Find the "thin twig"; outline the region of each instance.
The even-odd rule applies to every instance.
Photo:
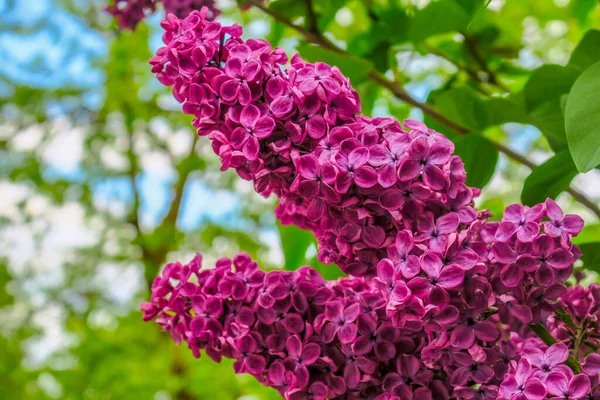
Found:
[[[306,7],[307,11],[307,27],[309,31],[317,35],[321,36],[318,25],[318,18],[316,13],[314,9],[313,2],[312,0],[305,0]]]
[[[585,334],[587,326],[587,319],[583,321],[582,326],[578,329],[576,331],[573,353],[576,358],[580,358],[580,348],[581,344],[584,339]]]
[[[450,128],[460,135],[470,134],[471,130],[445,117],[429,104],[421,102],[415,99],[398,83],[389,79],[382,74],[376,71],[370,71],[368,77],[373,81],[379,85],[387,89],[397,98],[408,104],[420,109],[427,115]],[[263,4],[258,0],[248,0],[249,3],[261,10],[277,21],[300,33],[310,42],[321,46],[335,52],[342,54],[346,54],[346,52],[338,47],[324,36],[316,34],[301,26],[296,25],[288,18],[273,11]],[[494,146],[501,152],[515,161],[531,169],[537,168],[537,164],[529,160],[524,156],[504,145],[493,141]],[[588,198],[582,193],[571,187],[565,190],[574,197],[574,199],[589,209],[600,219],[600,207]]]
[[[490,82],[482,82],[482,81],[477,71],[471,68],[467,65],[458,61],[458,60],[453,59],[448,55],[442,51],[434,47],[426,45],[425,49],[428,53],[433,54],[444,59],[454,65],[457,69],[464,71],[474,82],[478,83],[477,88],[483,95],[489,96],[490,94],[482,85],[482,83],[486,84],[490,84]]]
[[[484,58],[480,55],[478,47],[475,39],[469,36],[465,33],[463,33],[465,46],[467,50],[472,57],[479,65],[482,71],[487,75],[488,79],[488,83],[492,84],[506,92],[510,92],[510,89],[503,84],[498,78],[496,74],[488,65]]]

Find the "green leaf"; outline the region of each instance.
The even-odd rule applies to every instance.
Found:
[[[590,14],[597,8],[598,4],[598,0],[576,0],[571,2],[571,11],[576,18],[580,26],[583,27],[589,26],[588,22]]]
[[[298,228],[293,225],[289,225],[285,226],[277,223],[280,234],[280,238],[285,259],[284,266],[284,270],[295,270],[300,267],[305,265],[309,265],[320,273],[325,280],[334,280],[346,276],[337,265],[333,264],[326,265],[320,262],[315,255],[308,260],[306,254],[311,247],[317,248],[317,242],[312,232]]]
[[[569,92],[579,73],[576,69],[569,67],[565,67],[558,65],[543,65],[532,73],[524,88],[525,102],[527,109],[530,111],[534,110],[545,103],[551,100],[557,99],[560,105],[560,96]]]
[[[473,134],[458,137],[453,140],[455,147],[455,154],[459,155],[464,163],[467,174],[467,185],[481,188],[487,184],[493,176],[499,156],[498,151],[492,142],[488,139],[479,135]]]
[[[577,69],[570,67],[565,67],[557,65],[544,65],[533,72],[530,77],[524,88],[525,105],[533,120],[533,123],[548,137],[559,142],[566,143],[566,134],[564,128],[564,119],[561,104],[561,99],[563,95],[568,94],[579,73]]]
[[[585,243],[595,242],[600,240],[600,224],[593,224],[589,225],[585,225],[583,231],[578,234],[577,236],[572,238],[572,242],[579,245]]]
[[[561,108],[559,102],[550,100],[542,104],[530,113],[532,122],[544,135],[550,143],[559,144],[561,149],[567,149],[566,143],[567,143],[566,137],[564,113]]]
[[[362,113],[366,115],[372,115],[373,108],[377,99],[379,98],[381,89],[378,85],[374,85],[369,82],[364,82],[364,83],[355,87],[359,94],[361,101],[361,105]]]
[[[327,280],[335,280],[339,278],[347,276],[341,270],[337,265],[333,264],[326,265],[317,260],[316,256],[309,260],[308,265],[309,265],[320,273],[323,278]]]
[[[290,19],[306,15],[306,4],[304,1],[292,0],[277,0],[269,3],[269,8],[279,15],[283,15]]]
[[[475,90],[467,86],[454,87],[435,95],[433,100],[439,111],[452,120],[458,122],[471,130],[483,130],[488,124],[488,114],[486,105],[483,100],[479,97]]]
[[[365,80],[373,68],[373,64],[367,60],[349,55],[340,53],[305,43],[298,46],[298,50],[303,59],[312,62],[321,61],[337,67],[350,79],[352,84],[355,85]]]
[[[282,39],[286,28],[283,24],[277,21],[273,21],[271,24],[271,29],[267,37],[267,40],[274,46],[278,46]]]
[[[488,219],[491,221],[498,221],[502,219],[503,213],[507,205],[503,198],[497,197],[487,199],[476,208],[479,209],[485,209],[490,211],[493,215]]]
[[[446,0],[430,2],[426,7],[416,13],[414,17],[410,22],[410,39],[415,42],[420,42],[432,36],[443,33],[456,32],[466,29],[470,21],[470,17],[464,9],[454,1]]]
[[[470,22],[465,30],[468,32],[477,32],[481,27],[481,23],[486,24],[485,20],[483,21],[478,17],[485,12],[487,7],[492,0],[454,0],[457,4],[461,6],[470,17]]]
[[[490,0],[454,0],[454,2],[458,4],[467,14],[472,16],[475,15],[483,9],[489,4]]]
[[[574,50],[569,61],[568,65],[583,70],[588,68],[595,63],[600,61],[600,30],[589,30],[584,36]]]
[[[600,242],[596,241],[597,242],[584,243],[579,246],[582,252],[581,260],[583,263],[583,268],[594,271],[600,273]]]
[[[523,190],[521,194],[521,200],[525,205],[532,206],[538,203],[544,202],[548,197],[555,198],[569,186],[571,181],[577,175],[577,171],[570,155],[568,151],[566,150],[557,154],[542,164],[532,170],[531,174],[525,179]]]
[[[530,118],[521,105],[520,105],[508,98],[492,97],[485,101],[485,105],[488,117],[487,127],[500,125],[511,122],[520,123],[530,123]]]
[[[387,7],[377,10],[377,21],[373,23],[370,33],[374,39],[378,41],[385,40],[397,45],[410,39],[410,25],[411,21],[404,8],[396,6],[388,5]]]
[[[294,270],[306,264],[306,254],[309,247],[315,242],[314,235],[309,231],[301,229],[293,225],[283,225],[278,223],[281,243],[285,261],[284,264],[284,269],[289,270]]]
[[[583,72],[574,84],[567,100],[565,115],[566,132],[569,148],[578,170],[582,172],[587,172],[600,164],[600,61]]]

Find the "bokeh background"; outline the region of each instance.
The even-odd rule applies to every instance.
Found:
[[[244,250],[259,260],[264,268],[293,268],[308,262],[336,277],[335,267],[325,267],[315,262],[316,249],[310,235],[296,229],[278,226],[273,215],[274,200],[258,197],[249,183],[240,180],[230,171],[222,173],[207,140],[195,137],[189,121],[166,88],[153,79],[147,61],[160,45],[162,10],[141,23],[134,32],[120,32],[103,9],[102,0],[0,0],[0,399],[267,399],[279,397],[246,375],[234,375],[229,361],[216,365],[206,356],[196,361],[185,347],[178,347],[154,324],[142,323],[138,304],[148,297],[150,282],[166,262],[190,259],[195,252],[202,252],[209,266],[216,258]],[[482,67],[465,49],[465,34],[444,33],[417,45],[407,42],[398,44],[382,41],[373,22],[379,8],[416,14],[430,3],[426,0],[334,0],[318,4],[323,30],[338,45],[374,62],[379,70],[399,80],[421,102],[458,85],[488,98],[507,92],[491,84]],[[508,89],[518,94],[534,69],[543,64],[566,64],[572,51],[588,29],[600,26],[600,11],[596,0],[491,0],[484,16],[497,31],[476,31],[483,57]],[[499,124],[480,130],[483,143],[471,162],[480,173],[477,179],[486,184],[476,204],[491,209],[498,219],[504,206],[519,201],[524,181],[531,171],[496,152],[488,142],[501,142],[539,164],[548,159],[559,144],[542,134],[555,110],[534,120]],[[241,23],[247,37],[264,37],[291,53],[302,43],[297,33],[274,21],[257,9],[241,13],[234,0],[218,2],[222,23]],[[366,114],[424,119],[422,112],[403,103],[370,82],[356,82]],[[571,185],[596,202],[600,202],[600,170],[577,175]],[[597,217],[566,194],[559,195],[559,203],[569,211],[581,214],[595,230]],[[303,9],[293,10],[297,2],[277,1],[301,23]],[[466,115],[482,112],[473,101]],[[394,29],[403,30],[401,18]]]

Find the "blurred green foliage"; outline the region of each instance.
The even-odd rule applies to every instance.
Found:
[[[147,63],[161,34],[156,16],[141,24],[135,32],[118,32],[98,1],[56,0],[31,24],[10,13],[20,6],[14,1],[0,2],[0,51],[4,65],[15,66],[19,74],[3,66],[0,71],[0,194],[5,200],[0,218],[0,321],[0,399],[270,399],[278,396],[247,376],[234,376],[229,360],[217,365],[206,356],[196,361],[185,347],[178,347],[155,325],[142,323],[137,305],[149,295],[148,287],[165,262],[188,259],[196,251],[204,253],[207,263],[244,249],[268,268],[294,269],[308,263],[332,280],[340,276],[337,268],[318,263],[313,235],[297,228],[275,224],[272,200],[260,199],[230,171],[222,173],[206,139],[193,139],[190,120],[151,74]],[[598,217],[563,192],[576,182],[585,190],[599,186],[597,169],[600,142],[597,89],[600,84],[600,11],[597,0],[417,0],[337,0],[313,2],[316,26],[311,26],[305,0],[274,0],[267,3],[270,10],[300,26],[316,30],[348,54],[313,45],[299,33],[255,8],[243,13],[231,5],[224,9],[223,20],[241,22],[249,36],[262,36],[289,52],[298,51],[305,59],[339,65],[359,92],[365,114],[420,118],[450,137],[466,165],[469,185],[485,187],[477,205],[491,210],[497,220],[505,206],[521,199],[526,205],[559,196],[562,204],[593,222]],[[184,222],[186,204],[217,208],[217,200],[190,198],[190,188],[199,181],[211,191],[238,196],[240,206],[230,215],[199,220],[192,227]],[[74,173],[57,174],[46,153],[58,135],[77,128],[82,130],[81,154]],[[158,217],[148,223],[146,216],[149,199],[144,187],[151,157],[159,157],[169,178],[164,184],[170,198]],[[64,52],[58,68],[52,60],[35,54],[24,60],[2,49],[3,43],[29,37],[42,32]],[[60,247],[56,238],[69,235],[53,228],[73,206],[83,214],[80,223],[93,233],[93,240],[68,248]],[[370,78],[379,73],[405,88],[416,99],[436,108],[452,123],[450,127],[397,98]],[[66,40],[65,22],[49,15],[69,15],[80,30],[99,36],[107,51],[91,55],[76,37]],[[594,270],[600,259],[600,228],[591,222],[578,239],[584,251],[584,266]],[[64,66],[83,56],[102,78],[85,85],[80,74],[66,74]],[[531,170],[499,153],[499,145],[508,146],[539,166]],[[179,148],[173,144],[178,133],[190,139]],[[594,203],[600,195],[597,190],[587,193]],[[22,247],[16,239],[25,236],[30,245]],[[38,138],[28,145],[25,136]],[[59,259],[50,251],[57,245]],[[592,169],[585,177],[578,173]]]

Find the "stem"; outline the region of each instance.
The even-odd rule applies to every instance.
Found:
[[[306,7],[307,11],[307,22],[308,30],[313,33],[319,36],[321,36],[321,35],[318,28],[318,18],[315,12],[313,5],[313,1],[311,0],[305,0]]]
[[[465,46],[472,57],[479,65],[482,71],[487,75],[488,79],[488,83],[492,84],[506,92],[510,92],[510,89],[500,82],[495,72],[490,68],[485,60],[480,54],[478,49],[476,40],[465,33],[463,33]]]
[[[463,71],[474,81],[478,83],[477,88],[483,95],[490,96],[490,92],[485,89],[482,85],[482,83],[489,84],[489,82],[482,82],[482,81],[477,71],[471,68],[467,65],[461,62],[450,57],[450,56],[436,48],[425,44],[424,49],[427,53],[433,54],[446,60],[452,64],[458,69]]]
[[[564,309],[559,309],[555,311],[556,316],[563,322],[570,327],[576,330],[580,329],[579,327],[574,321],[571,315],[572,314],[567,313]]]
[[[387,89],[397,98],[414,107],[421,109],[425,114],[450,128],[460,135],[465,135],[471,133],[471,130],[451,120],[444,116],[432,106],[426,103],[422,103],[415,99],[397,82],[389,79],[382,74],[376,71],[370,71],[368,77],[378,85]],[[320,34],[315,33],[301,26],[296,25],[288,18],[273,11],[257,0],[246,0],[251,4],[269,15],[277,21],[300,33],[310,42],[321,46],[335,52],[345,54],[346,52],[338,47],[332,42]],[[497,149],[511,159],[531,169],[536,168],[537,164],[529,160],[524,156],[519,153],[500,143],[492,141]],[[588,198],[582,193],[571,187],[565,189],[574,199],[586,207],[600,219],[600,207]],[[499,85],[501,83],[497,82],[493,84]]]
[[[558,342],[555,339],[545,327],[545,326],[540,323],[536,323],[534,324],[530,324],[529,326],[536,334],[546,345],[550,346]],[[564,363],[572,369],[575,374],[580,373],[581,367],[579,361],[570,355]]]
[[[573,352],[576,357],[579,358],[580,354],[580,348],[585,336],[587,325],[587,317],[583,322],[581,327],[576,331],[574,346]]]

